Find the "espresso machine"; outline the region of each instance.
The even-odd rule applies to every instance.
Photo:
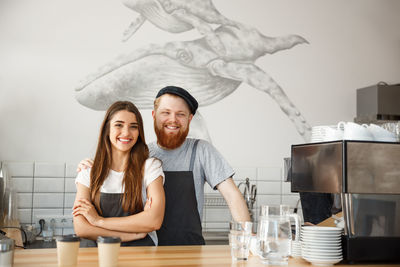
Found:
[[[302,204],[305,221],[314,218],[316,223],[329,217],[337,212],[341,211],[344,219],[344,234],[342,238],[343,260],[349,263],[370,262],[400,262],[400,143],[343,140],[339,141],[293,145],[291,149],[291,192],[299,192],[301,198],[311,195],[313,200]]]

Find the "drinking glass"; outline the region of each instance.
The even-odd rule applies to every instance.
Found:
[[[252,222],[234,222],[230,222],[230,226],[229,243],[231,248],[231,252],[232,260],[234,261],[247,260],[249,255],[250,241],[252,230]]]
[[[42,231],[43,241],[46,242],[52,242],[54,233],[52,229],[50,228],[47,229]]]

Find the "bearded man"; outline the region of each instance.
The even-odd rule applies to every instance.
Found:
[[[174,86],[167,86],[159,91],[154,102],[154,109],[152,113],[157,141],[149,144],[150,156],[160,159],[163,163],[162,167],[165,174],[165,181],[164,186],[166,202],[164,219],[161,228],[157,231],[158,245],[201,245],[206,244],[202,235],[201,217],[203,212],[204,194],[204,183],[206,182],[215,190],[219,190],[229,206],[234,221],[250,221],[248,209],[241,193],[233,181],[234,170],[211,144],[204,140],[187,138],[190,123],[198,107],[196,99],[188,92],[182,88]],[[85,168],[92,165],[90,161],[83,160],[77,168]]]

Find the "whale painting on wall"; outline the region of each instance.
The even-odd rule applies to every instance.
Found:
[[[184,32],[195,28],[201,34],[198,39],[183,41],[173,41],[160,44],[151,44],[119,56],[106,64],[82,80],[76,88],[76,98],[79,103],[94,110],[104,110],[116,100],[129,100],[136,104],[139,109],[151,109],[158,90],[167,85],[173,85],[180,86],[188,90],[198,101],[200,107],[210,105],[219,101],[232,93],[244,82],[254,88],[266,93],[275,100],[281,109],[289,118],[305,141],[309,140],[311,128],[300,112],[273,78],[255,64],[256,60],[262,56],[291,48],[299,44],[308,43],[305,39],[298,35],[288,35],[277,37],[267,37],[253,27],[226,18],[219,13],[210,0],[185,0],[123,0],[126,6],[139,13],[139,17],[133,22],[125,32],[123,39],[128,40],[138,29],[147,20],[161,29],[174,33]],[[200,112],[197,112],[191,124],[190,136],[210,140],[208,131]],[[211,28],[211,24],[217,24],[216,29]]]

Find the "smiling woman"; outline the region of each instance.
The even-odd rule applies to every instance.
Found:
[[[155,231],[160,228],[163,219],[165,203],[163,187],[164,176],[160,161],[154,158],[149,158],[148,148],[145,142],[142,117],[135,105],[126,101],[118,101],[108,109],[101,127],[96,154],[92,168],[80,172],[76,178],[77,192],[73,210],[75,232],[82,237],[94,240],[99,236],[117,236],[121,238],[124,246],[149,245],[157,245],[158,241]]]

